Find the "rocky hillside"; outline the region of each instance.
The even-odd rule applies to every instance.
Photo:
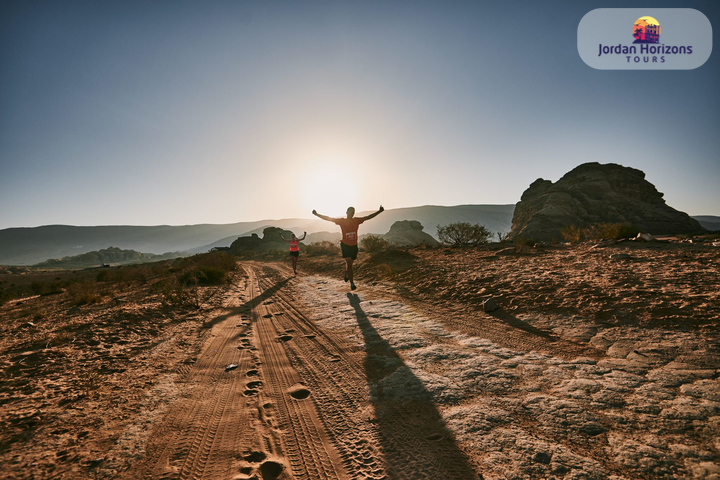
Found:
[[[586,163],[577,167],[554,183],[548,180],[538,179],[524,192],[514,211],[511,235],[546,241],[562,240],[561,230],[568,226],[586,227],[599,223],[630,223],[641,231],[654,234],[698,233],[704,230],[696,220],[666,204],[662,193],[658,192],[655,186],[646,180],[643,171],[615,164]]]

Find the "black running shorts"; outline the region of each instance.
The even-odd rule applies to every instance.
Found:
[[[299,257],[299,251],[289,251],[290,255],[295,257]]]
[[[357,258],[358,250],[358,246],[356,245],[347,245],[341,242],[342,257],[345,258],[350,258],[354,260]]]

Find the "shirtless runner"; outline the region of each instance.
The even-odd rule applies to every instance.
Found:
[[[357,257],[358,249],[357,245],[358,239],[358,226],[365,221],[373,218],[383,212],[384,209],[381,205],[378,211],[365,217],[354,218],[355,211],[354,207],[348,207],[346,218],[333,218],[320,214],[313,210],[313,214],[324,220],[332,222],[340,226],[342,231],[342,235],[341,245],[342,255],[346,263],[345,270],[345,282],[350,281],[350,285],[352,290],[356,289],[353,279],[353,262]]]

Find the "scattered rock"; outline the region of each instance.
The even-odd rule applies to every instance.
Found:
[[[614,254],[610,255],[610,260],[614,261],[627,260],[628,260],[632,259],[631,255],[622,253],[618,254]]]
[[[482,302],[483,310],[486,312],[491,312],[497,310],[499,307],[497,303],[494,299],[494,298],[491,297]]]
[[[225,372],[230,371],[238,368],[238,365],[236,364],[230,364],[225,367]]]
[[[538,452],[533,455],[532,460],[537,463],[549,464],[551,460],[552,456],[552,455],[545,452]]]

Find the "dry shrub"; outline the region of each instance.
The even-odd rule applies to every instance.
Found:
[[[458,246],[477,245],[487,243],[492,234],[484,225],[472,224],[465,222],[457,222],[443,226],[438,226],[437,230],[437,234],[440,241],[445,244]]]
[[[574,225],[570,225],[563,228],[560,233],[565,241],[572,243],[578,243],[584,239],[583,229],[581,227]]]
[[[611,239],[612,240],[634,237],[639,233],[639,230],[630,223],[599,223],[589,226],[583,230],[583,234],[586,239],[591,240]]]
[[[72,303],[77,306],[98,303],[102,298],[94,284],[87,282],[77,282],[69,285],[67,289],[68,294]]]
[[[390,247],[390,243],[384,238],[378,235],[371,234],[364,237],[360,242],[360,246],[366,251],[370,253],[374,253],[379,252],[386,250]]]
[[[236,270],[237,266],[236,262],[233,256],[225,252],[218,252],[216,251],[182,259],[175,270],[178,281],[182,284],[187,285],[194,285],[198,284],[209,285],[217,285],[228,282],[230,278],[229,273]]]
[[[337,243],[325,240],[326,241],[315,242],[311,243],[305,248],[305,252],[309,255],[317,256],[322,255],[336,255],[339,253],[340,249],[337,244]]]

